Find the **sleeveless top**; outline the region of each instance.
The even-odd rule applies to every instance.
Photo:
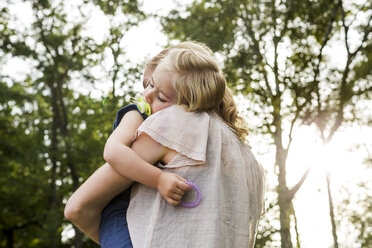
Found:
[[[132,246],[127,224],[126,216],[127,210],[129,203],[132,186],[131,186],[113,198],[101,213],[101,218],[99,230],[99,238],[100,244],[102,248],[131,248]],[[117,113],[115,121],[113,125],[113,129],[116,129],[120,123],[124,115],[130,111],[138,111],[141,115],[144,120],[149,116],[140,112],[136,104],[130,104],[121,108]]]
[[[158,165],[166,171],[179,174],[187,180],[195,183],[201,191],[202,199],[199,205],[194,208],[175,207],[168,204],[156,189],[140,184],[134,184],[131,194],[131,198],[127,214],[128,225],[133,247],[138,248],[151,247],[155,248],[194,247],[253,247],[257,225],[263,209],[264,189],[264,172],[252,153],[250,147],[238,139],[230,127],[223,122],[217,114],[204,112],[198,113],[185,111],[179,106],[174,105],[152,115],[145,120],[137,131],[137,136],[143,132],[147,134],[162,145],[179,152],[167,165]],[[191,189],[186,195],[193,194]]]

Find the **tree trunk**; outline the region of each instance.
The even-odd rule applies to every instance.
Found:
[[[67,165],[70,169],[73,183],[73,191],[77,190],[79,186],[79,177],[74,163],[74,159],[73,155],[71,151],[71,140],[70,133],[68,129],[69,120],[68,118],[67,109],[65,105],[63,97],[64,97],[63,88],[63,77],[58,83],[58,95],[59,103],[61,111],[61,115],[59,125],[60,130],[64,140],[65,146],[66,159]],[[75,234],[74,243],[76,248],[82,248],[82,234],[79,229],[74,226]],[[67,70],[65,74],[67,76]]]
[[[283,248],[291,248],[293,247],[291,238],[290,227],[290,201],[289,203],[286,199],[285,194],[281,193],[279,196],[280,217],[280,226],[281,246]]]
[[[277,118],[277,125],[275,125],[276,129],[274,135],[274,139],[276,147],[276,164],[279,168],[279,173],[278,178],[279,182],[278,189],[278,194],[279,202],[278,200],[280,211],[280,224],[281,246],[283,248],[292,248],[292,245],[290,229],[291,202],[291,199],[289,191],[287,187],[286,180],[286,166],[287,150],[283,149],[282,140],[282,133],[280,117],[276,116]]]
[[[7,229],[2,232],[4,233],[6,240],[6,247],[9,248],[15,248],[14,239],[14,229]]]
[[[284,184],[283,183],[279,183],[279,193],[278,191],[279,197],[279,202],[278,200],[280,211],[280,225],[281,247],[283,248],[291,248],[293,247],[291,238],[290,227],[290,218],[291,212],[290,210],[291,202],[288,198],[288,190]]]
[[[58,224],[54,223],[57,221],[57,216],[58,207],[56,185],[57,162],[58,158],[57,159],[58,147],[57,143],[58,141],[57,137],[58,135],[58,122],[60,121],[59,116],[59,112],[55,94],[55,89],[52,88],[52,84],[51,87],[52,96],[51,96],[53,116],[51,138],[51,145],[50,154],[52,166],[51,171],[50,194],[49,208],[49,212],[47,220],[48,236],[48,242],[51,248],[57,247],[57,236],[56,234],[58,230]]]
[[[330,184],[330,174],[328,173],[326,174],[327,188],[329,203],[329,209],[330,217],[332,228],[332,234],[334,242],[334,248],[338,248],[338,240],[336,226],[334,215],[334,210],[333,201],[331,193]]]
[[[74,227],[75,235],[74,242],[75,248],[81,248],[82,246],[82,233],[75,225]]]
[[[301,248],[300,239],[299,237],[298,224],[296,215],[293,204],[292,202],[292,214],[294,218],[295,229],[296,235],[296,243],[297,241],[296,246],[297,248]]]

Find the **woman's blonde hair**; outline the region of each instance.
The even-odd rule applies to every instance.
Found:
[[[176,104],[181,105],[185,110],[198,112],[205,111],[213,111],[217,113],[227,125],[229,125],[240,139],[244,140],[248,132],[244,127],[245,123],[243,119],[238,116],[238,112],[233,97],[231,90],[226,85],[226,80],[211,50],[205,44],[194,42],[183,42],[167,50],[157,62],[160,70],[164,69],[173,72],[172,83],[177,93],[177,97]]]
[[[164,49],[160,52],[147,63],[146,66],[152,67],[154,70],[163,58],[164,59],[171,49],[190,49],[196,51],[202,52],[203,53],[205,52],[213,56],[213,54],[212,50],[202,43],[187,41],[186,41],[168,47]]]

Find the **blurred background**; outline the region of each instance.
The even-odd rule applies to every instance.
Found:
[[[250,132],[248,141],[267,174],[266,212],[259,224],[256,247],[372,248],[372,20],[372,2],[363,0],[247,0],[176,1],[96,0],[2,0],[0,4],[0,228],[0,247],[98,247],[64,219],[63,211],[66,201],[85,179],[103,163],[102,153],[105,142],[111,132],[116,111],[141,93],[142,87],[141,79],[145,63],[168,45],[188,40],[205,42],[215,53],[226,76],[229,85],[234,91],[241,115],[247,120]]]

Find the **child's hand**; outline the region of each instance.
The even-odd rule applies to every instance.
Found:
[[[177,174],[164,172],[159,176],[157,187],[158,190],[165,200],[171,205],[176,206],[180,204],[182,198],[186,191],[187,191],[191,188],[187,183],[186,185],[186,180]]]

